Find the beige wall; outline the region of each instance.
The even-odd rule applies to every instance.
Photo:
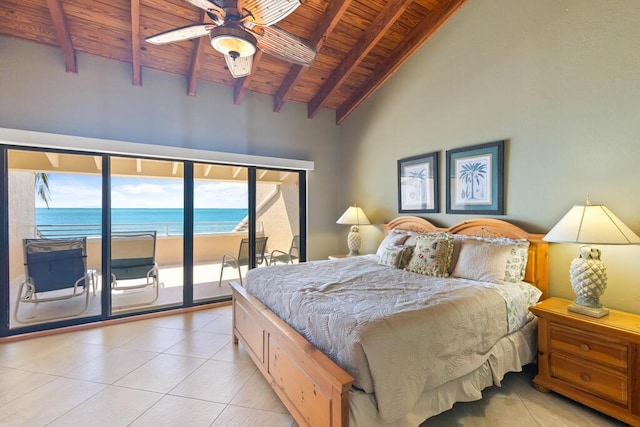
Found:
[[[322,258],[337,250],[339,243],[335,218],[341,207],[336,200],[339,178],[338,131],[333,113],[327,110],[320,112],[313,121],[306,118],[306,105],[286,103],[281,113],[272,113],[272,97],[248,93],[240,107],[233,104],[231,88],[199,82],[195,98],[186,95],[186,78],[147,69],[143,69],[143,87],[131,85],[131,65],[78,54],[78,74],[66,73],[60,49],[0,36],[0,127],[197,149],[315,161],[315,170],[308,175],[309,210],[308,220],[309,259]],[[151,146],[148,153],[154,154]]]
[[[440,201],[444,213],[445,150],[502,139],[508,140],[506,154],[506,218],[533,232],[546,232],[575,204],[581,204],[588,194],[593,202],[604,203],[636,232],[640,234],[640,199],[637,188],[640,181],[640,80],[640,2],[633,0],[469,0],[436,35],[415,54],[380,90],[341,126],[340,131],[346,166],[344,204],[356,200],[374,222],[384,222],[397,215],[396,159],[438,150],[441,154]],[[611,307],[640,313],[640,246],[626,247],[601,247],[609,275],[609,286],[601,301]],[[568,278],[569,263],[578,248],[571,245],[552,244],[550,254],[550,294],[573,298]],[[364,244],[372,251],[381,236],[376,227],[361,227]],[[443,226],[460,222],[466,216],[440,214],[424,216]]]
[[[280,184],[272,184],[258,183],[256,191],[256,195],[258,206],[260,206],[262,200],[268,200],[263,209],[257,212],[258,218],[258,222],[262,223],[264,233],[268,238],[266,250],[265,254],[269,254],[274,250],[278,250],[288,252],[294,235],[299,233],[299,191],[297,182],[291,182],[287,181]],[[275,195],[271,196],[274,190],[278,191]]]
[[[10,254],[9,260],[10,278],[12,279],[18,276],[24,277],[25,271],[23,256],[23,244],[22,239],[28,237],[33,237],[33,225],[35,222],[35,197],[24,197],[25,195],[34,194],[34,187],[35,177],[33,172],[19,172],[13,171],[8,174],[9,202],[8,206],[9,212],[9,227],[10,231],[9,242],[9,247],[13,250]]]

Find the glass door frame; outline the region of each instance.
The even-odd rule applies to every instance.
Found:
[[[126,154],[112,154],[97,152],[39,147],[19,146],[0,144],[0,172],[1,176],[0,195],[0,247],[5,255],[0,255],[0,310],[3,314],[0,320],[0,338],[114,319],[209,304],[218,300],[199,300],[194,302],[193,296],[194,226],[194,164],[201,163],[228,166],[237,166],[219,162],[188,160],[174,160],[149,156]],[[112,226],[111,215],[111,158],[116,157],[131,157],[157,160],[180,161],[185,169],[182,181],[184,186],[183,264],[183,301],[180,305],[151,309],[133,313],[111,314],[111,302],[108,279],[106,287],[103,274],[101,298],[101,314],[10,328],[9,261],[8,251],[4,249],[9,247],[8,176],[8,151],[19,150],[53,153],[100,156],[102,164],[102,213],[101,271],[110,273],[111,265],[111,243],[110,238]],[[255,253],[256,223],[256,169],[266,169],[294,173],[298,174],[299,196],[300,246],[299,258],[300,262],[306,261],[307,255],[306,241],[307,237],[307,170],[260,166],[242,165],[248,169],[248,211],[249,225],[248,229],[250,253]],[[249,268],[255,268],[255,258],[251,256]]]

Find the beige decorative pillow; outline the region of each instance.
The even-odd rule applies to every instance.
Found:
[[[378,264],[383,265],[390,266],[396,268],[402,268],[409,262],[414,246],[388,246],[384,251],[382,256],[378,259]]]
[[[377,257],[382,257],[384,253],[385,249],[391,246],[401,245],[409,236],[405,233],[400,231],[392,230],[383,240],[380,244],[376,252]]]
[[[456,264],[451,274],[454,277],[495,283],[499,283],[505,281],[505,273],[508,259],[511,253],[511,247],[507,245],[502,245],[475,239],[463,239],[460,243],[460,249]]]
[[[448,270],[451,258],[453,247],[453,238],[449,235],[442,233],[426,233],[417,237],[416,241],[416,245],[408,265],[405,269],[416,273],[440,277],[447,277],[449,274]]]
[[[453,235],[454,239],[454,248],[449,272],[452,273],[458,263],[459,254],[462,246],[462,242],[469,240],[475,240],[497,245],[502,245],[510,247],[510,252],[505,269],[504,281],[517,283],[524,280],[528,256],[528,250],[530,243],[527,239],[522,239],[496,238],[481,237],[465,235]]]

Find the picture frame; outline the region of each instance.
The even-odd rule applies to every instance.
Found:
[[[399,213],[433,213],[439,212],[439,152],[432,152],[400,159],[397,162],[398,184],[398,209]]]
[[[501,140],[446,151],[446,214],[471,214],[504,215],[504,151],[505,141]]]

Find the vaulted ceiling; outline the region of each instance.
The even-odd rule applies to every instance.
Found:
[[[196,23],[212,22],[206,13],[186,0],[1,0],[0,5],[0,35],[19,38],[59,47],[67,72],[79,73],[75,54],[79,52],[132,64],[132,85],[143,85],[145,67],[184,76],[186,83],[186,95],[197,96],[197,82],[208,82],[228,86],[230,90],[230,102],[240,105],[247,91],[273,96],[273,110],[278,112],[286,102],[306,103],[310,119],[322,108],[334,109],[338,125],[396,71],[466,0],[303,0],[298,8],[275,26],[296,36],[318,52],[310,67],[292,64],[258,50],[254,56],[252,73],[248,76],[234,79],[229,72],[223,55],[212,48],[207,36],[158,46],[146,42],[145,38],[158,33]]]

